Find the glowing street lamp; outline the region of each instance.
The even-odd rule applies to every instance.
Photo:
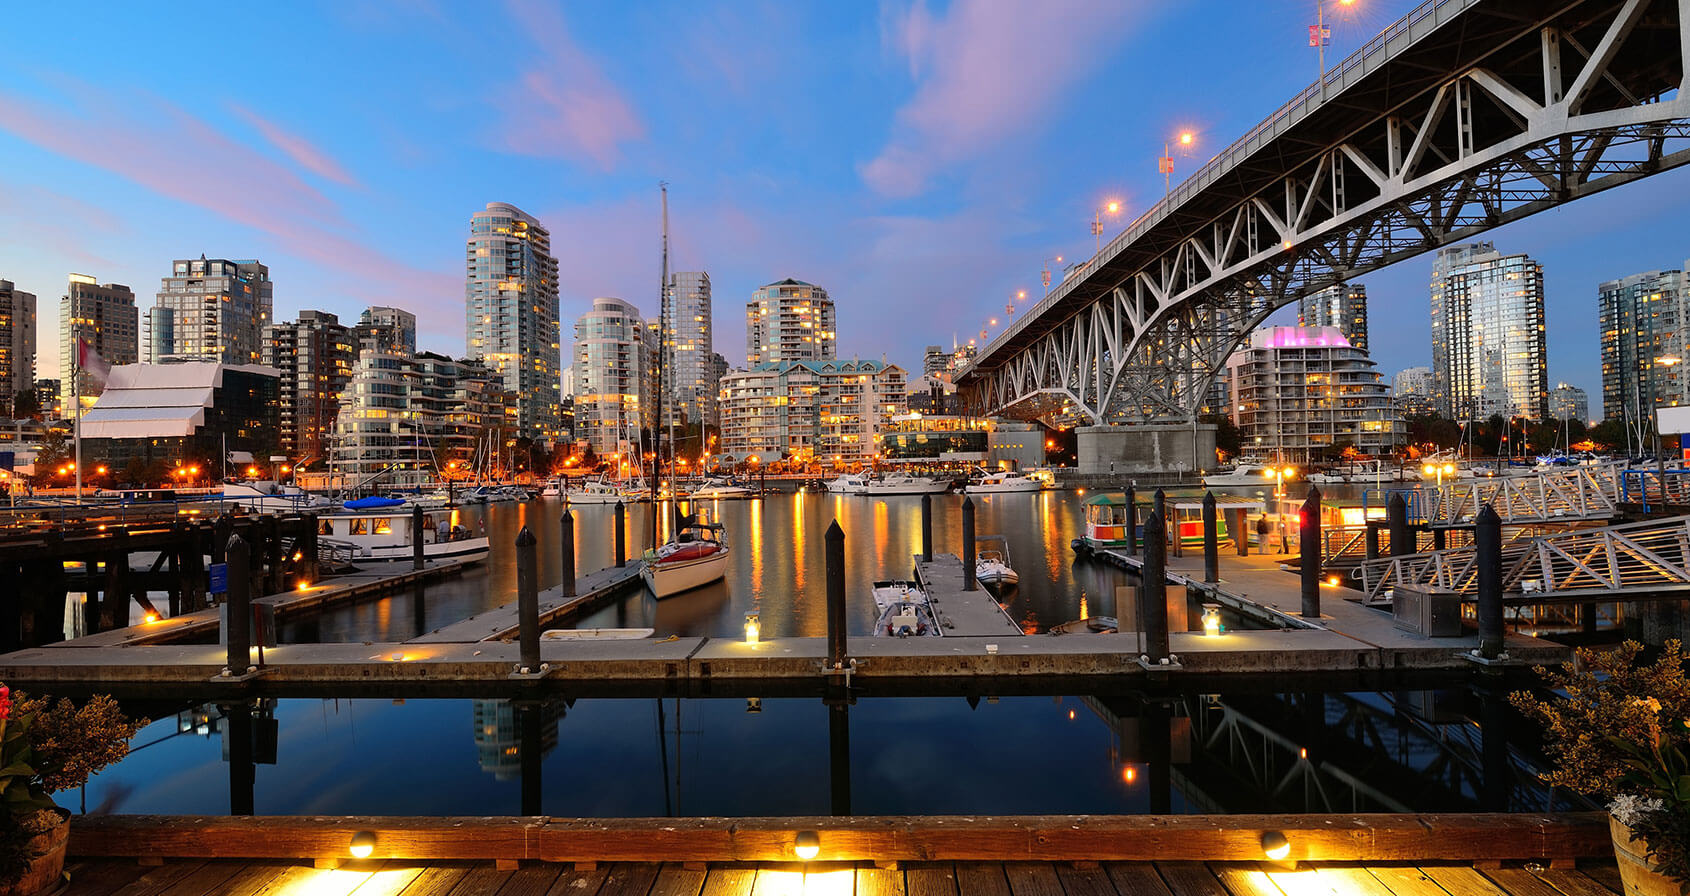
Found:
[[[1176,138],[1165,140],[1163,155],[1159,159],[1159,170],[1164,174],[1165,186],[1165,195],[1171,193],[1171,174],[1174,168],[1171,146],[1177,143],[1181,148],[1183,154],[1194,144],[1195,134],[1190,131],[1181,131]]]
[[[1456,470],[1454,465],[1449,463],[1440,464],[1434,463],[1428,463],[1423,466],[1422,471],[1423,478],[1428,477],[1434,477],[1436,487],[1441,487],[1442,479],[1446,476],[1453,476]]]
[[[1116,200],[1109,200],[1098,207],[1094,215],[1094,222],[1092,226],[1095,242],[1094,254],[1101,252],[1101,235],[1103,231],[1102,216],[1106,213],[1113,216],[1118,214],[1121,209],[1121,203]]]
[[[1267,467],[1263,472],[1266,477],[1274,479],[1276,483],[1274,497],[1283,497],[1285,493],[1283,488],[1284,482],[1294,478],[1297,472],[1296,467],[1287,465],[1278,467]]]
[[[1330,29],[1325,26],[1324,13],[1328,0],[1317,0],[1317,23],[1309,28],[1309,45],[1318,48],[1320,72],[1321,93],[1324,98],[1325,89],[1324,84],[1326,72],[1324,58],[1326,46],[1330,43]],[[1336,6],[1342,9],[1353,7],[1357,0],[1336,0]]]
[[[1045,294],[1048,295],[1051,283],[1051,271],[1050,266],[1052,262],[1061,264],[1064,260],[1063,256],[1059,255],[1044,260],[1041,276]]]

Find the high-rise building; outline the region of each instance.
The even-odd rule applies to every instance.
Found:
[[[416,354],[417,317],[412,313],[395,308],[378,306],[366,308],[361,314],[355,329],[356,351],[379,351],[406,354]]]
[[[717,384],[711,377],[711,357],[714,351],[711,315],[711,282],[708,272],[679,272],[671,275],[671,281],[664,295],[661,336],[663,346],[664,412],[666,421],[688,426],[715,422],[715,396]]]
[[[342,392],[350,380],[357,353],[351,330],[332,313],[314,310],[300,310],[297,322],[278,322],[265,327],[261,363],[278,371],[279,449],[297,465],[324,469]]]
[[[1552,419],[1560,421],[1570,420],[1589,421],[1589,405],[1588,396],[1585,390],[1560,381],[1549,393],[1549,414]]]
[[[66,415],[75,415],[75,401],[80,400],[84,408],[92,404],[91,399],[102,392],[103,384],[91,374],[81,370],[73,377],[77,362],[76,346],[79,339],[86,343],[108,363],[114,366],[139,362],[138,313],[133,290],[122,284],[100,284],[91,276],[71,273],[66,294],[60,300],[60,365],[61,399]]]
[[[1681,372],[1682,363],[1690,358],[1690,300],[1681,270],[1643,272],[1600,284],[1598,297],[1603,409],[1605,418],[1625,421],[1633,427],[1652,419],[1652,408],[1678,406],[1690,399],[1690,377]]]
[[[506,421],[510,398],[497,374],[480,363],[427,352],[410,355],[397,351],[373,350],[359,354],[351,380],[342,395],[330,457],[330,468],[353,481],[385,470],[417,470],[430,477],[455,470],[468,469],[477,459],[496,468],[509,453],[485,448],[490,441],[498,450],[509,433]]]
[[[198,259],[175,260],[171,275],[164,278],[153,309],[147,313],[147,360],[152,363],[188,361],[209,361],[240,365],[257,364],[262,356],[263,328],[272,321],[273,290],[267,267],[255,260],[208,259],[203,255]]]
[[[482,361],[501,375],[506,389],[516,394],[516,434],[535,439],[555,439],[559,429],[560,379],[560,326],[556,260],[551,253],[549,231],[534,218],[510,204],[494,202],[473,216],[466,248],[466,341],[469,357]]]
[[[1365,352],[1350,346],[1338,328],[1267,327],[1252,332],[1249,347],[1234,353],[1226,365],[1232,415],[1240,430],[1245,451],[1285,461],[1310,462],[1350,446],[1365,454],[1387,454],[1401,444],[1407,430],[1391,403],[1391,394]]]
[[[789,361],[830,360],[836,357],[835,308],[825,289],[808,283],[789,278],[758,288],[746,306],[748,366]]]
[[[928,378],[937,378],[946,373],[952,356],[939,345],[928,345],[924,350],[922,370],[922,376]]]
[[[1432,415],[1437,409],[1435,398],[1435,379],[1430,367],[1416,366],[1399,371],[1393,378],[1392,384],[1393,402],[1399,414],[1403,417]]]
[[[592,308],[576,321],[573,365],[575,388],[575,438],[588,440],[595,453],[606,456],[619,454],[640,443],[641,429],[654,425],[652,381],[653,339],[637,308],[618,297],[595,298]]]
[[[1368,352],[1367,297],[1365,286],[1360,284],[1338,284],[1301,297],[1298,304],[1299,326],[1306,327],[1331,326],[1340,330],[1353,348]]]
[[[731,372],[722,379],[720,453],[741,462],[755,458],[765,463],[787,458],[803,463],[856,465],[872,461],[878,449],[880,435],[894,417],[908,413],[904,371],[898,366],[874,361],[792,361],[757,365],[750,370]]]
[[[34,389],[37,331],[37,298],[34,294],[18,290],[12,281],[0,279],[0,417],[11,417],[16,397]]]
[[[1439,414],[1458,420],[1486,419],[1494,415],[1543,419],[1547,412],[1547,365],[1542,266],[1524,254],[1502,256],[1489,241],[1442,248],[1435,258],[1431,283],[1431,322],[1435,392]]]

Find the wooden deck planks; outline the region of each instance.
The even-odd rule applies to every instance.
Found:
[[[1105,868],[1119,896],[1171,896],[1171,891],[1154,866],[1148,863],[1108,863]]]
[[[707,877],[707,871],[690,869],[671,863],[662,866],[648,896],[699,896]],[[561,891],[571,893],[581,893],[590,892],[583,889]],[[553,892],[559,892],[555,887]]]
[[[905,877],[907,896],[959,896],[957,878],[954,866],[949,863],[941,864],[915,864],[906,868]]]
[[[455,865],[442,865],[423,868],[420,872],[401,893],[405,896],[446,896],[468,872],[467,866]]]
[[[745,868],[712,868],[708,873],[701,896],[752,896],[756,875],[755,869]]]
[[[1204,863],[1196,862],[1157,862],[1156,866],[1172,892],[1178,896],[1228,896],[1226,889]]]
[[[561,872],[548,891],[548,896],[593,896],[598,893],[609,873],[608,867],[601,866],[596,868],[580,870],[568,868]],[[412,896],[407,892],[404,896]]]
[[[961,892],[970,896],[1011,896],[1011,891],[1003,865],[999,863],[959,862],[955,866],[958,885]]]

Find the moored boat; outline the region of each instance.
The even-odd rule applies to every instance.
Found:
[[[967,482],[964,491],[970,494],[980,494],[1034,492],[1042,490],[1045,486],[1044,482],[1015,471],[997,471]]]
[[[948,490],[951,484],[948,480],[939,479],[902,473],[893,473],[881,477],[868,479],[862,493],[872,496],[887,496],[937,494],[943,493]]]
[[[831,493],[859,495],[867,492],[868,475],[861,473],[846,473],[829,482],[826,489]]]
[[[318,543],[338,548],[353,564],[363,564],[407,561],[413,558],[412,510],[399,500],[386,498],[367,498],[345,503],[343,511],[318,515]],[[425,512],[422,517],[422,534],[425,560],[460,560],[473,563],[485,559],[489,553],[489,539],[484,535],[476,536],[465,527],[450,525],[450,515]]]
[[[906,600],[891,601],[877,619],[874,636],[879,637],[943,636],[938,624],[934,621],[931,608],[923,595],[922,601]]]
[[[712,500],[746,498],[753,497],[755,493],[754,489],[734,483],[729,479],[722,477],[709,477],[696,488],[691,491],[690,498]]]
[[[729,545],[720,538],[724,528],[719,524],[700,524],[688,517],[679,526],[674,540],[646,553],[641,571],[642,577],[655,596],[661,599],[724,579],[730,554]]]
[[[1018,573],[1008,565],[1006,558],[998,551],[987,550],[980,553],[976,559],[976,579],[982,583],[989,585],[1010,585],[1017,584],[1019,580]]]

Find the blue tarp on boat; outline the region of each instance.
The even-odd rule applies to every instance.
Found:
[[[375,496],[372,496],[344,502],[343,507],[347,509],[356,511],[389,509],[401,506],[406,502],[402,499]]]

